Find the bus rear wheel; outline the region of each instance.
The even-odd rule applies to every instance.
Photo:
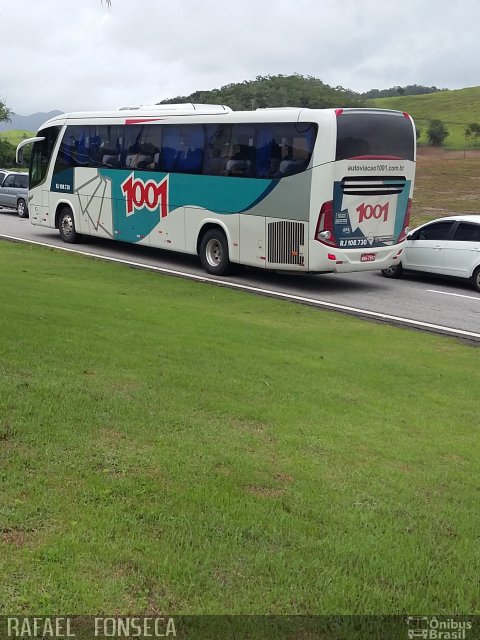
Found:
[[[219,229],[210,229],[202,237],[200,245],[200,258],[203,268],[210,274],[221,276],[227,274],[231,267],[229,256],[228,243],[225,235],[223,231]]]
[[[72,244],[78,242],[80,238],[79,234],[76,232],[75,225],[74,216],[72,210],[68,207],[64,207],[59,214],[58,227],[61,239],[65,242]]]
[[[392,265],[391,266],[387,268],[382,270],[381,272],[384,277],[391,278],[399,278],[403,275],[403,270],[402,266],[400,263]]]

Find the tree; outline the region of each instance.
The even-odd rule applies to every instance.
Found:
[[[1,99],[0,101],[0,122],[6,121],[10,121],[12,115],[10,110]]]
[[[476,144],[480,136],[480,125],[477,123],[471,123],[465,128],[464,135],[466,140],[473,138],[475,144]]]
[[[429,145],[434,146],[440,146],[444,144],[445,139],[449,134],[448,130],[444,123],[441,120],[435,119],[430,122],[429,127],[427,131],[427,140]]]
[[[6,140],[0,138],[0,166],[9,167],[15,167],[15,157],[16,147]]]

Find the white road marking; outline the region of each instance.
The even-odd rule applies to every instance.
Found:
[[[472,332],[454,328],[362,309],[301,296],[236,283],[225,280],[220,280],[206,276],[197,275],[175,270],[97,254],[42,242],[36,241],[0,234],[0,238],[30,244],[36,245],[81,255],[88,257],[148,270],[205,283],[215,284],[228,288],[244,291],[295,302],[330,310],[339,311],[357,316],[365,317],[414,328],[480,341],[480,333]]]
[[[480,297],[478,296],[472,296],[447,292],[435,290],[427,290],[427,292],[435,293],[443,295],[446,295],[458,297],[470,299],[480,302]]]

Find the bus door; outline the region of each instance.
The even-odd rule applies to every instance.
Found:
[[[61,126],[52,126],[40,131],[37,137],[32,139],[23,141],[17,149],[17,153],[21,146],[33,142],[29,173],[29,212],[33,223],[49,226],[49,196],[50,192],[49,171],[51,167],[51,162],[54,157],[54,147],[61,129]]]

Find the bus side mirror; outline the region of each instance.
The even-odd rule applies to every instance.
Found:
[[[45,140],[45,138],[40,136],[35,137],[27,139],[21,141],[18,145],[16,149],[16,163],[20,165],[23,161],[23,149],[26,145],[35,143],[36,142],[40,142]]]

